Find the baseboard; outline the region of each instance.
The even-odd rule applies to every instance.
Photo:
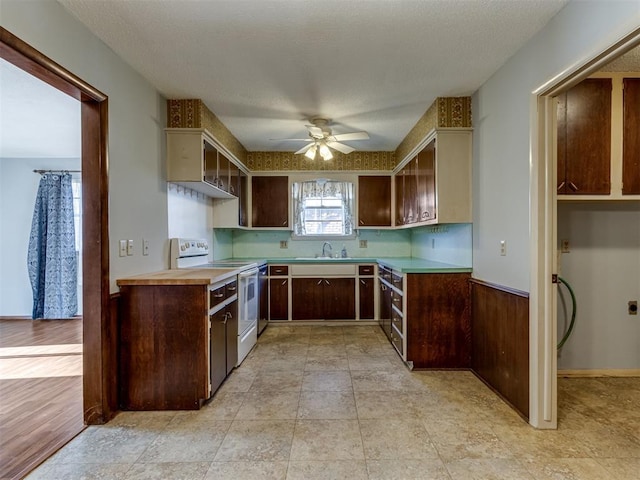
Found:
[[[586,369],[584,370],[558,370],[558,377],[576,378],[581,377],[640,377],[640,369]]]
[[[307,320],[271,320],[267,325],[277,328],[283,326],[378,326],[380,322],[373,320]]]

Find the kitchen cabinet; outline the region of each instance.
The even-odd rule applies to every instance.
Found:
[[[399,164],[394,171],[395,193],[395,225],[401,227],[442,223],[468,223],[472,221],[471,189],[471,128],[442,128],[432,130],[408,157]]]
[[[288,229],[289,223],[289,185],[287,176],[252,176],[252,227],[257,227],[280,228]]]
[[[244,227],[248,227],[248,175],[243,171],[239,169],[239,182],[238,180],[239,188],[238,196],[239,200],[239,212],[238,216],[239,222],[239,226]]]
[[[358,265],[358,278],[359,298],[358,302],[359,310],[359,320],[373,320],[375,317],[375,265]]]
[[[412,368],[468,368],[470,364],[470,303],[468,282],[470,277],[469,273],[445,273],[403,274],[392,271],[386,267],[379,266],[379,279],[381,291],[380,310],[381,327],[400,356]]]
[[[269,287],[268,268],[266,264],[259,267],[258,278],[258,293],[259,297],[258,302],[258,334],[261,334],[264,329],[267,326],[269,317]]]
[[[638,132],[640,132],[640,78],[623,78],[623,154],[622,177],[622,195],[640,195],[640,136]]]
[[[359,228],[375,227],[391,227],[391,176],[358,176],[358,224]]]
[[[340,278],[326,277],[324,278],[292,278],[292,320],[355,320],[355,278]]]
[[[210,288],[211,348],[210,346],[211,392],[213,394],[232,370],[237,364],[238,354],[237,348],[238,322],[237,287],[237,280],[233,279],[226,282],[217,284]]]
[[[284,265],[269,265],[269,320],[289,320],[289,289],[288,266]]]
[[[210,395],[210,364],[209,360],[210,342],[208,300],[208,289],[206,285],[122,285],[120,289],[121,306],[119,340],[119,405],[122,410],[165,410],[198,409]]]
[[[611,151],[612,80],[608,78],[588,78],[558,97],[557,118],[557,161],[558,193],[564,195],[609,195],[611,191],[611,179],[610,175]]]
[[[239,164],[222,146],[215,142],[209,133],[203,129],[181,128],[166,129],[167,152],[167,181],[184,186],[204,194],[210,197],[228,199],[237,197],[237,187],[231,185],[233,172],[240,169]]]

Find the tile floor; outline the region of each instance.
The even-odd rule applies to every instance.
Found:
[[[377,326],[270,326],[260,338],[257,347],[202,410],[193,412],[123,412],[107,425],[90,427],[30,475],[28,479],[197,479],[216,480],[285,479],[436,479],[459,480],[490,479],[618,479],[640,479],[640,379],[563,379],[559,380],[560,422],[558,431],[539,431],[531,428],[470,372],[408,372]]]

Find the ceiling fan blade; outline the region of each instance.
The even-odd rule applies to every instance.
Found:
[[[279,138],[277,139],[271,138],[270,141],[306,141],[308,142],[313,141],[309,138]]]
[[[313,146],[315,145],[315,143],[311,143],[307,145],[306,145],[299,150],[294,153],[296,154],[303,154]]]
[[[329,147],[339,151],[344,154],[348,154],[354,151],[355,151],[355,149],[347,145],[333,141],[327,141],[326,144]]]
[[[341,141],[362,140],[366,140],[370,138],[367,132],[362,131],[360,132],[346,133],[344,134],[332,135],[332,139],[335,139],[335,141]]]

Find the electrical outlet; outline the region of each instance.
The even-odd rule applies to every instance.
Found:
[[[132,239],[128,239],[130,240],[127,240],[126,252],[127,256],[132,256],[134,253],[134,242]]]
[[[149,240],[145,239],[143,239],[142,244],[142,252],[143,256],[148,256],[149,252]]]
[[[127,256],[127,244],[126,240],[119,240],[119,255],[120,257],[124,257]]]
[[[564,253],[569,253],[570,251],[570,244],[568,239],[565,239],[561,240],[561,252]]]
[[[507,254],[507,245],[505,240],[501,240],[503,241],[500,241],[500,255],[502,256],[506,256]]]
[[[280,248],[283,249],[287,249],[288,247],[288,241],[284,240],[281,240],[280,243]]]
[[[637,315],[638,313],[638,305],[637,301],[629,301],[628,304],[628,314],[631,315]]]
[[[359,248],[367,248],[368,245],[368,241],[366,240],[360,240],[359,243]]]

